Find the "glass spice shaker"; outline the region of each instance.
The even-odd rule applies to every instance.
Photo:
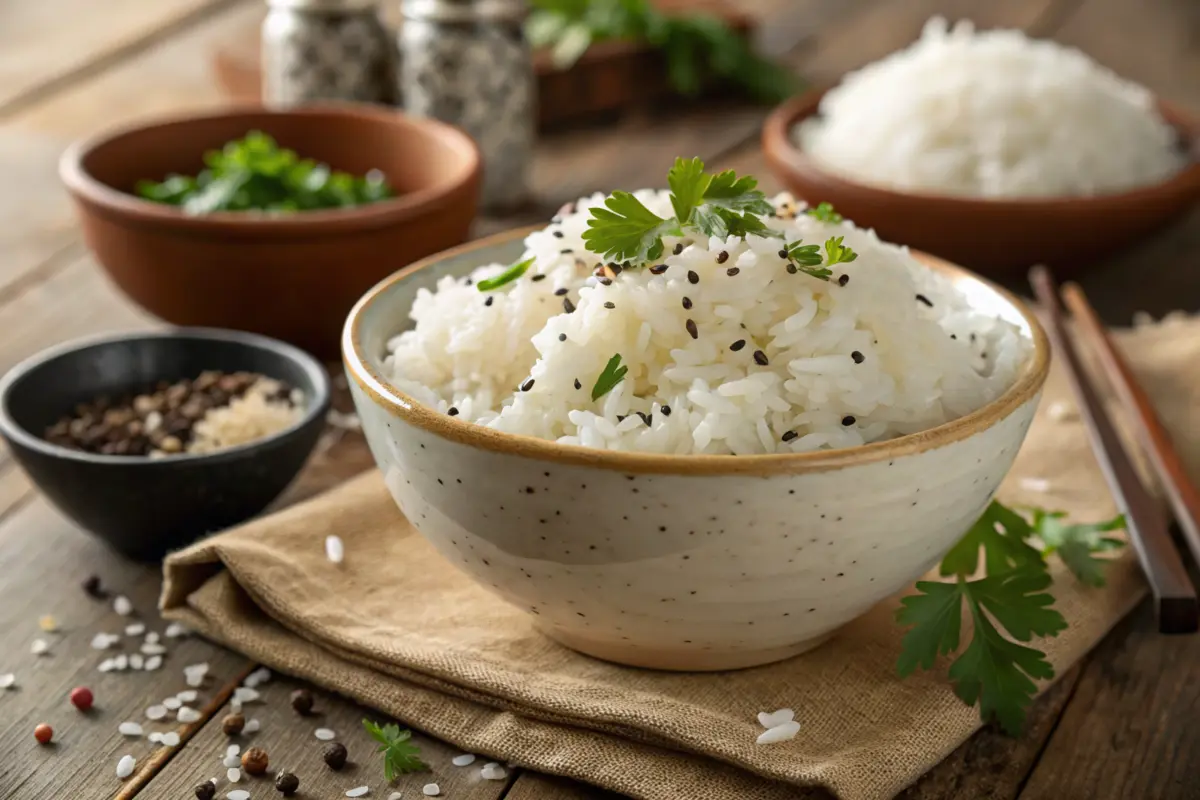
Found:
[[[318,101],[347,101],[392,104],[396,102],[395,44],[379,16],[377,0],[268,0],[269,11],[262,27],[262,99],[268,107],[282,108]]]
[[[416,115],[432,117],[461,127],[477,141],[483,155],[483,179],[481,206],[493,210],[515,207],[527,199],[535,133],[535,80],[531,52],[521,28],[527,11],[524,0],[403,0],[400,49],[403,54],[399,82],[405,110]]]

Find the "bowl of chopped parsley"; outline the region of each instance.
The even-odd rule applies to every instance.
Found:
[[[159,120],[103,133],[73,144],[61,158],[60,174],[73,199],[88,247],[116,285],[133,301],[168,323],[247,330],[288,341],[321,356],[336,357],[341,326],[354,301],[379,280],[414,261],[465,241],[475,214],[481,169],[477,147],[464,132],[444,124],[367,106],[331,105],[281,111],[252,107]]]

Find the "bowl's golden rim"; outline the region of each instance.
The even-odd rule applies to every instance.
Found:
[[[1002,297],[1026,320],[1032,335],[1033,352],[1014,383],[999,398],[962,417],[921,432],[853,448],[792,454],[732,455],[676,455],[594,449],[498,431],[432,410],[390,384],[372,367],[363,348],[360,326],[365,311],[395,284],[444,259],[510,242],[545,226],[536,225],[490,236],[425,258],[383,280],[362,297],[349,314],[342,337],[343,359],[348,375],[369,398],[397,418],[440,438],[489,451],[561,464],[599,468],[636,474],[723,475],[769,476],[779,474],[799,474],[834,470],[909,456],[950,445],[990,428],[1036,397],[1048,376],[1051,353],[1047,336],[1035,315],[1012,293],[960,267],[924,253],[912,252],[926,265],[956,281],[970,280],[982,283]]]

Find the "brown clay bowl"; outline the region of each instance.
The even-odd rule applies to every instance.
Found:
[[[478,148],[466,134],[446,124],[365,106],[341,105],[277,111],[253,107],[151,122],[103,134],[72,145],[61,158],[60,174],[75,202],[88,246],[116,285],[137,304],[172,324],[239,329],[287,341],[322,357],[336,358],[343,320],[358,298],[378,281],[414,261],[466,241],[476,208],[481,170]],[[131,194],[139,179],[160,180],[169,173],[195,174],[203,168],[202,155],[253,130],[262,130],[302,155],[355,174],[381,169],[398,197],[358,208],[271,215],[230,211],[191,217],[175,207],[148,202]]]
[[[796,124],[816,113],[824,91],[816,91],[791,99],[773,111],[765,123],[762,140],[766,161],[777,178],[795,195],[810,203],[826,201],[859,226],[874,228],[881,238],[929,252],[992,277],[1003,278],[1023,274],[1032,264],[1045,263],[1067,274],[1133,243],[1178,218],[1200,199],[1200,161],[1195,159],[1177,175],[1162,183],[1126,192],[1088,197],[1018,199],[979,199],[893,189],[853,181],[823,168],[792,142],[791,131]],[[1200,122],[1175,107],[1160,100],[1159,109],[1191,152],[1200,134]]]

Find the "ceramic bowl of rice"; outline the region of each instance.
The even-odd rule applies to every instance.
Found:
[[[343,337],[344,360],[367,440],[401,511],[438,550],[482,585],[530,614],[535,626],[568,647],[618,663],[673,670],[719,670],[765,664],[809,649],[928,570],[982,512],[1015,456],[1031,420],[1048,367],[1048,346],[1035,318],[1010,294],[950,264],[882,241],[825,206],[809,210],[788,196],[723,201],[715,198],[680,226],[680,208],[664,190],[585,198],[563,209],[548,226],[500,235],[432,257],[376,286],[351,312]],[[618,206],[652,226],[646,260],[620,261],[593,251],[589,233],[612,222]],[[723,204],[757,216],[751,231],[706,234]],[[742,187],[721,176],[711,186]]]
[[[829,201],[861,225],[874,228],[884,239],[900,241],[994,276],[1021,273],[1034,263],[1048,263],[1064,273],[1110,255],[1176,220],[1200,200],[1200,165],[1196,156],[1200,121],[1140,86],[1120,78],[1079,51],[1010,30],[977,31],[965,21],[951,27],[935,17],[912,45],[846,76],[836,87],[794,98],[774,111],[763,128],[763,145],[768,164],[783,185],[803,199]]]

